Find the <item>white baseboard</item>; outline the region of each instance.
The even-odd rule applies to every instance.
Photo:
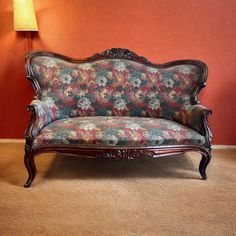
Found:
[[[0,139],[0,143],[25,143],[25,139]]]
[[[212,149],[236,149],[236,145],[212,145]]]

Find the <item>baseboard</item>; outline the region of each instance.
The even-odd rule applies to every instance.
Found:
[[[212,149],[236,149],[236,145],[212,145]]]
[[[0,139],[0,143],[25,143],[25,139]]]
[[[25,143],[25,139],[0,139],[0,143]],[[236,149],[236,145],[212,145],[212,149]]]

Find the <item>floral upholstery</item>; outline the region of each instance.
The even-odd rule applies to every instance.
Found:
[[[118,116],[141,117],[162,118],[177,121],[198,131],[202,130],[202,125],[198,119],[195,119],[191,116],[192,106],[190,98],[194,90],[202,79],[202,69],[195,65],[186,64],[182,65],[172,66],[168,68],[159,69],[126,59],[107,59],[99,60],[87,63],[72,63],[59,58],[41,55],[33,57],[31,61],[32,69],[34,76],[38,82],[41,91],[38,97],[51,114],[49,116],[52,121],[72,117],[97,116]]]
[[[37,146],[48,144],[73,144],[99,146],[150,146],[173,145],[181,144],[200,145],[205,144],[205,138],[194,130],[170,120],[153,118],[133,117],[111,116],[103,117],[95,116],[93,117],[80,117],[63,119],[52,122],[41,130],[38,136],[35,137],[34,141],[34,145]]]

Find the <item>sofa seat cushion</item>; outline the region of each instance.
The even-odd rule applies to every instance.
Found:
[[[131,117],[107,117],[96,116],[92,117],[80,117],[63,119],[55,121],[46,126],[40,131],[39,135],[34,138],[34,145],[37,146],[51,144],[66,144],[100,146],[149,146],[172,145],[178,145],[182,144],[189,145],[201,145],[205,143],[205,138],[194,130],[170,120],[153,118]]]

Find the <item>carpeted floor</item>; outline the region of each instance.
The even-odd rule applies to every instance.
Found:
[[[19,236],[24,235],[113,235],[121,236],[138,235],[158,235],[225,236],[236,235],[236,150],[213,150],[213,158],[208,169],[209,178],[206,182],[199,179],[198,167],[200,156],[194,153],[173,157],[146,160],[118,161],[86,159],[50,154],[41,155],[36,160],[38,174],[32,188],[26,189],[22,187],[27,175],[23,162],[23,144],[0,144],[0,236],[15,235]]]

